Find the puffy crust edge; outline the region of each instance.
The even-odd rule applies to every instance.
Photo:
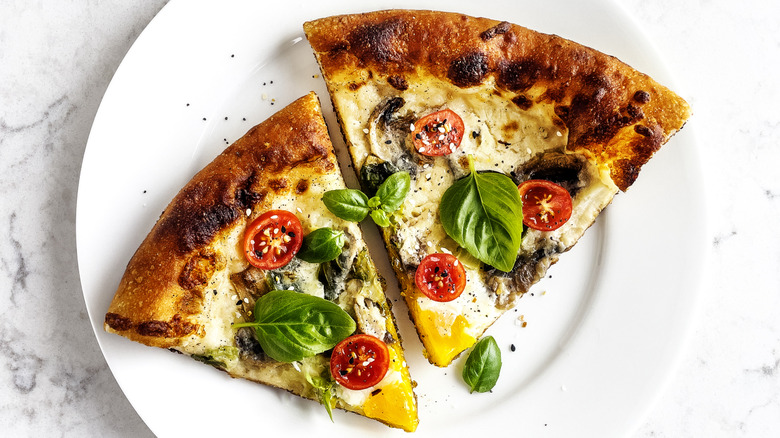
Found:
[[[672,91],[614,57],[560,37],[541,33],[506,22],[439,11],[387,10],[361,14],[334,16],[304,23],[304,30],[318,58],[327,82],[352,80],[348,86],[358,87],[366,80],[385,80],[394,87],[403,88],[407,77],[414,75],[448,81],[463,89],[492,82],[499,91],[506,93],[521,108],[537,103],[552,103],[558,116],[565,122],[569,130],[569,151],[583,151],[608,168],[615,184],[624,191],[635,181],[641,168],[664,143],[682,127],[691,114],[689,105]]]
[[[181,346],[188,338],[205,336],[205,320],[200,317],[206,313],[205,290],[213,273],[227,268],[220,246],[222,238],[237,227],[246,226],[248,209],[269,209],[275,197],[297,189],[291,182],[337,171],[336,159],[316,94],[312,92],[292,103],[250,130],[193,177],[172,200],[130,260],[105,317],[104,329],[147,345],[166,348]]]

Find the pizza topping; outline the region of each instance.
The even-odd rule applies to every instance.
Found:
[[[555,230],[567,222],[571,216],[572,210],[572,201],[569,192],[561,186],[546,180],[530,180],[520,184],[519,189],[523,203],[523,223],[527,226],[536,230],[547,231]]]
[[[301,247],[303,239],[301,224],[296,215],[284,210],[272,210],[263,214],[248,226],[244,238],[244,251],[248,262],[259,269],[268,270],[274,269],[284,266],[289,263]]]
[[[453,152],[460,144],[462,140],[464,131],[464,124],[462,118],[452,110],[445,109],[424,116],[412,125],[412,137],[415,148],[420,154],[431,156],[436,156],[447,155]]]
[[[356,324],[352,317],[336,304],[328,300],[303,293],[285,290],[275,290],[264,295],[255,302],[254,322],[235,323],[232,328],[252,327],[262,350],[268,357],[281,362],[292,362],[324,352],[332,348],[355,331]]]
[[[328,227],[322,227],[308,234],[304,239],[300,250],[297,254],[297,257],[309,263],[323,263],[337,258],[341,253],[345,243],[346,237],[343,231],[334,230]]]
[[[342,341],[333,349],[330,362],[331,375],[341,385],[349,389],[358,390],[369,388],[379,383],[387,373],[389,366],[389,352],[386,344],[376,337],[365,334],[356,334]]]
[[[457,181],[443,193],[439,207],[439,214],[444,231],[458,244],[479,260],[504,272],[509,272],[515,264],[522,239],[522,226],[517,219],[522,216],[522,203],[515,183],[507,176],[499,173],[491,172],[477,173],[472,158],[468,157],[468,163],[471,174]]]
[[[466,282],[466,274],[465,269],[454,255],[443,253],[434,253],[425,257],[417,268],[415,276],[415,282],[418,288],[428,297],[432,300],[440,302],[446,302],[454,300],[462,293],[465,288]]]
[[[492,336],[487,336],[475,344],[466,361],[462,373],[462,377],[469,387],[472,394],[475,391],[481,393],[491,391],[497,382],[502,364],[501,356],[501,352],[495,340]]]
[[[372,155],[367,158],[365,163],[360,170],[361,185],[368,196],[374,196],[379,186],[383,182],[391,175],[399,171],[398,167],[388,161],[382,161],[377,157]]]
[[[322,199],[329,211],[341,219],[356,222],[360,222],[369,214],[377,225],[384,227],[391,225],[388,215],[399,209],[409,191],[411,184],[411,178],[408,172],[401,171],[391,175],[379,185],[375,195],[371,198],[359,190],[349,189],[332,190],[325,193]]]

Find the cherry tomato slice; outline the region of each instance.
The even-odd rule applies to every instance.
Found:
[[[330,362],[330,368],[333,378],[340,384],[348,389],[359,390],[371,387],[379,383],[387,373],[389,366],[389,353],[387,345],[376,337],[365,334],[358,334],[346,338],[334,347]]]
[[[427,296],[432,300],[440,302],[452,301],[462,294],[466,284],[466,273],[463,266],[456,257],[450,254],[442,253],[434,253],[425,257],[417,268],[415,276],[415,281],[418,288]]]
[[[290,212],[283,210],[271,210],[261,215],[247,227],[244,238],[244,249],[245,255],[250,264],[260,269],[267,270],[275,269],[284,266],[291,261],[295,254],[300,250],[303,240],[301,224],[297,217]]]
[[[523,223],[533,229],[544,231],[551,231],[560,227],[568,221],[572,213],[572,200],[568,191],[559,185],[547,180],[529,180],[520,184],[519,189],[523,205]]]
[[[462,140],[464,132],[464,124],[462,118],[456,113],[449,109],[445,109],[424,116],[414,123],[414,129],[412,132],[412,136],[415,148],[419,153],[429,156],[438,156],[450,154],[459,146]]]

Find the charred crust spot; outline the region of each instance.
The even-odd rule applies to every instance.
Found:
[[[651,101],[651,96],[647,91],[641,90],[639,90],[635,92],[633,96],[633,100],[641,104],[645,104]]]
[[[215,253],[211,251],[203,251],[192,256],[185,265],[180,274],[178,280],[179,286],[186,290],[192,290],[207,283],[215,272],[217,267],[217,257]]]
[[[335,55],[344,52],[348,51],[350,47],[349,43],[346,41],[336,41],[331,47],[327,49],[327,53],[328,52]]]
[[[296,184],[296,188],[295,190],[296,194],[300,195],[304,193],[308,190],[309,186],[309,181],[307,180],[301,180]]]
[[[504,88],[515,91],[524,91],[532,87],[538,80],[544,76],[544,72],[542,66],[536,62],[530,59],[525,59],[520,61],[510,62],[500,62],[498,69],[498,84]]]
[[[503,34],[510,30],[511,26],[509,22],[503,21],[495,26],[488,29],[484,31],[480,34],[480,38],[484,41],[488,41],[497,35]]]
[[[644,125],[640,125],[638,124],[634,126],[634,131],[639,134],[645,137],[649,137],[653,135],[653,133],[651,129]]]
[[[396,75],[388,77],[388,83],[394,88],[400,91],[404,91],[408,89],[409,85],[404,77]]]
[[[262,201],[265,197],[265,193],[257,193],[249,189],[239,189],[236,193],[236,200],[243,209],[248,208],[252,208],[256,204]]]
[[[355,30],[348,38],[349,45],[350,49],[356,52],[358,59],[372,60],[384,66],[388,61],[397,61],[401,59],[402,54],[397,45],[398,36],[403,32],[403,21],[397,18],[363,26]]]
[[[242,185],[236,192],[235,200],[243,211],[247,208],[253,208],[255,204],[261,201],[265,197],[262,194],[255,192],[253,188],[257,178],[257,174],[253,171]]]
[[[139,334],[143,336],[161,337],[168,338],[176,338],[188,335],[196,331],[197,325],[191,323],[183,320],[180,315],[176,314],[170,321],[160,321],[156,320],[148,321],[138,324],[136,331]]]
[[[123,317],[115,313],[107,313],[105,317],[105,322],[108,326],[117,331],[125,331],[131,329],[133,325],[131,319]]]
[[[489,69],[487,56],[481,52],[471,52],[453,60],[451,63],[447,74],[449,79],[456,85],[462,88],[479,85],[487,73]]]
[[[554,108],[555,113],[559,118],[563,120],[567,120],[570,112],[570,106],[560,105]]]
[[[356,91],[364,84],[362,83],[361,83],[352,82],[348,84],[348,87],[350,91]]]
[[[629,117],[639,119],[643,118],[644,116],[642,109],[636,106],[629,104],[626,108],[626,113],[627,113]]]
[[[533,102],[529,99],[523,95],[518,95],[512,99],[512,102],[516,104],[520,109],[524,110],[528,110],[532,106]]]
[[[231,224],[240,217],[237,209],[227,205],[221,204],[217,204],[204,209],[199,217],[187,216],[180,218],[182,223],[178,223],[181,235],[180,242],[178,248],[181,252],[185,253],[201,247],[210,242],[217,232]]]

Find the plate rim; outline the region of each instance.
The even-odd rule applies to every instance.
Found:
[[[82,261],[82,253],[83,245],[79,244],[84,233],[79,231],[83,222],[79,217],[83,217],[82,210],[82,178],[85,173],[85,168],[89,163],[90,150],[96,147],[90,145],[91,141],[88,141],[81,170],[77,200],[77,215],[76,219],[77,241],[77,253],[79,264],[79,274],[82,281],[83,294],[92,327],[101,349],[112,372],[116,376],[108,358],[103,344],[101,324],[96,323],[96,321],[102,320],[102,314],[94,315],[90,309],[90,305],[86,289],[83,270]],[[145,42],[144,38],[148,37],[148,33],[145,29],[128,52],[116,72],[108,88],[97,112],[95,118],[90,134],[90,139],[92,138],[93,132],[101,121],[105,111],[103,104],[107,102],[106,97],[112,93],[112,87],[116,87],[115,80],[120,73],[124,71],[126,62],[132,62],[138,49],[135,47],[141,47]],[[684,333],[681,334],[684,340],[678,343],[678,347],[675,354],[671,354],[671,358],[674,363],[668,367],[662,382],[660,382],[661,386],[665,386],[672,377],[672,372],[678,365],[683,353],[685,344],[690,338],[694,324],[691,320],[685,327]],[[147,29],[156,23],[162,23],[168,16],[179,12],[174,8],[182,8],[182,5],[186,3],[182,0],[173,0],[165,6],[149,24]],[[695,282],[698,286],[689,305],[690,309],[695,312],[701,307],[697,304],[701,295],[702,278],[705,261],[701,260],[696,269],[698,272],[698,278]],[[682,134],[686,137],[688,143],[692,145],[693,151],[688,152],[694,156],[700,154],[698,143],[695,133],[694,124],[689,123],[686,127]],[[663,82],[671,86],[676,85],[665,65],[662,61],[656,69],[660,70],[660,74],[653,76],[664,76]],[[660,55],[646,34],[642,33],[641,36],[643,45],[649,45],[653,52],[655,58],[661,59]],[[707,255],[705,240],[705,232],[701,231],[699,238],[700,253],[705,259]],[[608,4],[612,7],[622,8],[617,2],[599,1],[597,7],[603,7]],[[136,406],[131,399],[131,403],[142,418],[151,429],[152,427]],[[695,173],[697,173],[697,180],[700,184],[703,179],[701,168],[697,168]],[[663,393],[660,389],[654,392],[655,401]],[[645,413],[651,408],[654,401],[646,404],[644,409]],[[630,14],[627,14],[624,9],[619,12],[625,17],[631,18]],[[198,2],[190,3],[189,7],[198,7]],[[705,200],[700,200],[706,209],[707,204]],[[636,424],[626,429],[631,430],[636,427]],[[120,386],[127,396],[123,385],[120,382]],[[640,417],[634,420],[637,422],[642,418]],[[695,314],[692,319],[696,318]],[[101,317],[96,319],[97,316]]]

